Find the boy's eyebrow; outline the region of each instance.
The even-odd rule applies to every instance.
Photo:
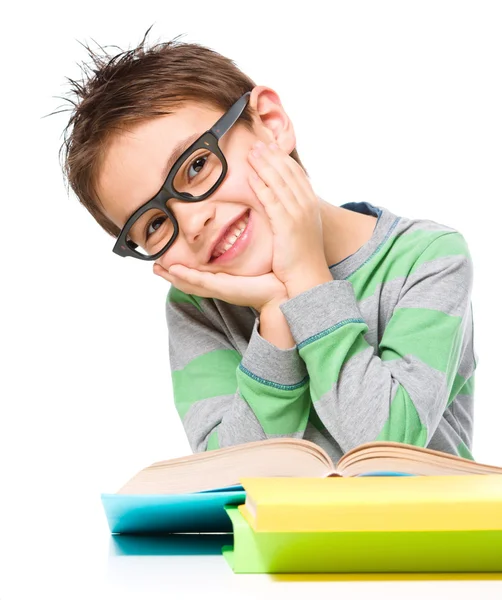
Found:
[[[161,172],[161,178],[163,183],[167,177],[170,170],[173,166],[176,161],[186,149],[202,135],[201,133],[195,133],[190,136],[184,139],[177,143],[173,149],[172,153],[165,164]]]

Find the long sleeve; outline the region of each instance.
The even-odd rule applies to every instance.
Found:
[[[472,265],[465,239],[457,232],[447,232],[436,237],[411,264],[404,278],[400,275],[398,262],[388,263],[382,275],[372,273],[364,278],[364,289],[358,287],[357,294],[361,303],[371,296],[379,296],[379,301],[384,303],[385,284],[396,282],[402,289],[383,332],[377,351],[365,338],[368,328],[356,299],[355,283],[349,280],[333,280],[303,292],[280,305],[309,373],[311,400],[321,421],[344,452],[362,443],[378,440],[389,440],[421,446],[427,446],[439,424],[445,410],[458,393],[469,393],[470,374],[459,375],[459,365],[469,342],[465,334],[471,311]]]
[[[302,437],[307,423],[311,401],[308,389],[308,374],[297,348],[279,349],[259,335],[259,315],[255,321],[246,351],[241,355],[231,343],[224,327],[211,314],[205,314],[203,307],[210,301],[186,294],[171,286],[169,291],[166,311],[169,339],[169,351],[174,401],[193,453],[274,437]]]

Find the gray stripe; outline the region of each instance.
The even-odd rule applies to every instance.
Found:
[[[448,395],[446,374],[431,367],[413,355],[407,355],[403,358],[384,362],[391,372],[393,376],[405,389],[416,408],[420,421],[427,429],[427,440],[431,439],[432,434],[436,429],[447,402]]]
[[[268,434],[267,437],[268,439],[283,438],[291,438],[302,439],[304,436],[304,431],[300,431],[298,432],[293,432],[285,434]]]
[[[211,351],[221,349],[235,349],[225,335],[210,323],[206,315],[201,313],[196,307],[190,304],[167,303],[166,308],[166,315],[168,327],[169,350],[171,369],[174,371],[182,369],[193,360]]]
[[[468,448],[471,448],[472,444],[474,410],[473,395],[467,394],[458,394],[450,406],[449,410],[459,426],[459,434],[462,439]]]
[[[303,438],[303,431],[284,434],[266,434],[248,403],[242,397],[239,392],[235,394],[203,399],[194,403],[186,414],[183,420],[183,425],[186,431],[188,440],[193,452],[201,452],[206,450],[208,438],[212,433],[214,428],[218,426],[218,437],[219,447],[225,447],[257,440],[279,438]]]
[[[345,452],[357,445],[365,442],[374,440],[380,432],[388,417],[390,403],[396,394],[398,383],[392,380],[391,371],[386,369],[381,369],[382,362],[378,357],[374,358],[374,349],[370,347],[355,355],[345,363],[339,378],[332,388],[318,400],[314,402],[314,406],[320,418],[340,447]],[[364,373],[364,381],[360,374]],[[379,399],[376,403],[375,398]]]
[[[466,441],[460,437],[456,429],[456,425],[454,426],[447,421],[446,418],[442,418],[428,445],[429,448],[452,454],[458,455],[457,447],[461,442],[465,442],[472,454],[472,449],[470,445],[466,443]]]
[[[303,436],[303,439],[310,441],[316,444],[326,451],[335,465],[336,463],[341,457],[343,453],[339,445],[329,434],[322,434],[309,420]]]
[[[355,299],[353,287],[350,281],[333,280],[305,291],[280,305],[280,309],[287,319],[293,337],[297,342],[299,349],[314,334],[316,335],[334,326],[340,326],[342,321],[349,319],[361,320],[362,316]]]
[[[442,224],[435,221],[424,219],[413,219],[405,217],[401,217],[393,235],[407,235],[413,233],[418,230],[430,232],[457,232],[457,230],[447,225]]]
[[[166,316],[168,324],[170,363],[173,371],[182,369],[195,359],[211,351],[225,349],[235,350],[242,356],[241,365],[263,380],[280,385],[297,385],[309,376],[305,364],[296,346],[289,349],[282,349],[272,344],[259,334],[259,317],[255,317],[254,312],[246,307],[238,307],[224,303],[218,305],[211,299],[201,298],[203,313],[190,303],[167,303],[166,308]],[[223,322],[219,309],[226,314]]]
[[[465,316],[468,309],[472,287],[473,276],[472,261],[467,257],[459,255],[442,257],[426,262],[419,266],[414,273],[409,276],[403,286],[399,303],[399,308],[427,308],[441,311],[451,316]],[[419,293],[414,292],[419,285]]]
[[[398,301],[402,285],[403,278],[398,278],[385,283],[381,283],[376,286],[375,293],[359,302],[359,309],[365,321],[368,325],[369,329],[364,336],[367,342],[373,346],[377,352],[385,330],[392,316],[395,307]]]
[[[234,395],[227,395],[200,400],[194,403],[184,417],[183,424],[191,447],[193,452],[201,452],[207,449],[207,440],[216,425],[218,429],[218,436],[219,446],[223,447],[267,438],[258,420],[248,404],[238,392]]]
[[[445,374],[434,369],[413,356],[409,355],[392,361],[383,361],[374,355],[373,348],[369,348],[353,356],[344,366],[338,381],[329,392],[323,395],[314,405],[321,419],[345,452],[358,444],[376,439],[389,417],[391,406],[400,385],[404,387],[415,407],[421,422],[429,432],[434,431],[440,418],[447,394]],[[360,376],[364,372],[364,381]]]
[[[280,349],[262,337],[258,332],[259,319],[256,319],[247,351],[242,359],[242,366],[261,378],[273,384],[286,385],[296,385],[300,383],[309,376],[305,363],[301,357],[296,346],[289,349]]]
[[[475,352],[473,342],[472,304],[470,302],[464,320],[464,336],[462,343],[461,356],[458,369],[458,374],[466,380],[470,378],[474,371],[475,367]]]
[[[461,256],[449,256],[438,258],[424,263],[409,277],[401,276],[377,285],[373,294],[365,298],[359,302],[359,308],[362,314],[377,314],[379,305],[387,310],[382,311],[382,319],[379,325],[379,330],[383,333],[392,315],[393,310],[397,307],[428,308],[441,311],[452,316],[464,316],[470,311],[468,307],[470,290],[466,290],[465,284],[470,281],[472,286],[472,264]],[[416,294],[415,287],[418,283],[420,292]]]

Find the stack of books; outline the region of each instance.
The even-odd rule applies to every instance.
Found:
[[[223,553],[235,573],[322,573],[387,572],[475,572],[502,571],[502,475],[456,475],[417,477],[373,477],[325,479],[293,478],[251,478],[242,480],[247,499],[243,505],[226,507],[226,511],[232,521],[234,536],[233,546],[223,547]]]
[[[290,438],[279,438],[239,445],[155,463],[139,472],[116,493],[101,496],[110,531],[113,535],[154,534],[233,533],[233,545],[222,546],[222,554],[236,573],[305,573],[502,571],[502,469],[445,453],[394,442],[375,442],[362,445],[345,454],[335,465],[323,449],[309,441]]]

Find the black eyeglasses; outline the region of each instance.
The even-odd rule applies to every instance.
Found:
[[[143,260],[155,261],[169,249],[176,239],[179,231],[178,223],[174,215],[167,205],[167,201],[172,198],[190,202],[198,202],[206,199],[217,189],[227,174],[227,162],[218,144],[218,140],[233,126],[247,106],[251,92],[247,92],[237,100],[223,116],[215,123],[213,127],[204,133],[177,159],[160,190],[155,196],[135,211],[127,221],[121,231],[113,248],[113,252],[123,257],[130,256]]]

